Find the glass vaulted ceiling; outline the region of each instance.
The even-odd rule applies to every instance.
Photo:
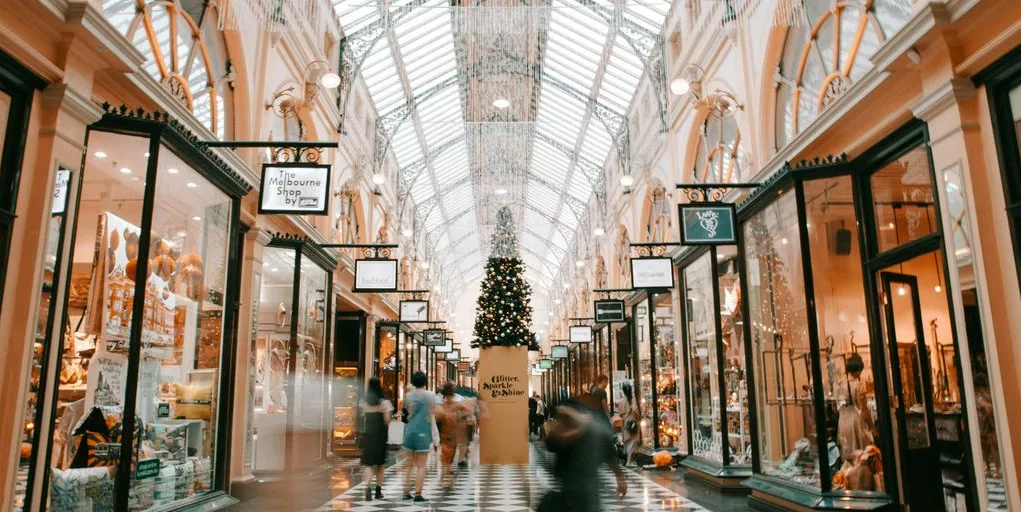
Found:
[[[409,108],[410,114],[390,134],[389,148],[404,177],[412,181],[409,191],[443,269],[467,285],[482,278],[493,214],[502,205],[511,204],[520,227],[521,252],[532,284],[547,290],[569,255],[572,242],[608,158],[617,158],[612,135],[593,112],[595,107],[606,109],[610,115],[624,120],[645,68],[620,26],[660,37],[671,2],[663,0],[333,0],[348,42],[376,41],[359,69],[380,117]],[[496,99],[508,99],[509,106],[496,106]]]

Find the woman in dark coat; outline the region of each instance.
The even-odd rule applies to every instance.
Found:
[[[375,499],[383,499],[381,488],[386,460],[388,427],[394,408],[388,400],[384,399],[380,381],[377,377],[372,377],[369,381],[362,409],[364,416],[364,426],[361,463],[364,467],[365,493],[367,502],[373,498],[371,483],[373,472],[376,476]]]

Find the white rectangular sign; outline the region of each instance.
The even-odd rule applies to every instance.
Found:
[[[368,291],[366,292],[397,291],[398,270],[397,260],[381,259],[377,260],[357,260],[355,263],[355,285],[353,291],[359,292]]]
[[[674,288],[673,269],[671,258],[636,258],[631,260],[632,288],[637,290],[640,289],[670,289]]]
[[[434,350],[435,353],[442,353],[444,354],[449,353],[454,350],[453,345],[453,339],[449,338],[446,338],[444,345],[435,347]]]
[[[429,302],[422,300],[401,300],[399,308],[399,318],[401,322],[413,323],[418,322],[427,322],[429,318]]]
[[[299,163],[284,163],[282,164],[265,164],[263,167],[259,210],[259,214],[289,214],[326,215],[328,208],[327,199],[330,186],[330,166],[321,164]]]
[[[588,326],[570,326],[570,343],[590,343],[592,340],[592,328]]]
[[[55,215],[59,214],[63,214],[66,210],[71,175],[71,171],[61,166],[58,166],[54,187],[53,201],[51,207],[51,213]]]

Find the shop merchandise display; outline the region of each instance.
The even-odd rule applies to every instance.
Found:
[[[206,289],[201,256],[182,250],[187,244],[184,239],[164,239],[153,236],[149,256],[141,334],[142,349],[137,386],[136,418],[133,427],[132,470],[148,461],[157,461],[158,469],[150,476],[133,475],[129,497],[129,509],[144,510],[210,490],[212,479],[212,424],[216,410],[213,385],[218,364],[221,306]],[[65,339],[58,389],[58,420],[55,431],[50,504],[51,510],[92,511],[113,510],[114,482],[120,463],[123,430],[122,411],[128,376],[128,353],[139,255],[140,228],[111,213],[102,213],[98,221],[96,257],[91,266],[91,284],[84,301],[72,301],[68,322],[73,330]]]

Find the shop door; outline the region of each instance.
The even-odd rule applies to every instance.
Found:
[[[931,371],[926,347],[918,280],[914,275],[880,272],[883,291],[884,323],[887,333],[893,394],[892,403],[897,420],[901,458],[899,469],[904,495],[903,499],[909,511],[927,512],[944,511],[945,507],[942,497],[942,480],[938,450],[936,446]]]

